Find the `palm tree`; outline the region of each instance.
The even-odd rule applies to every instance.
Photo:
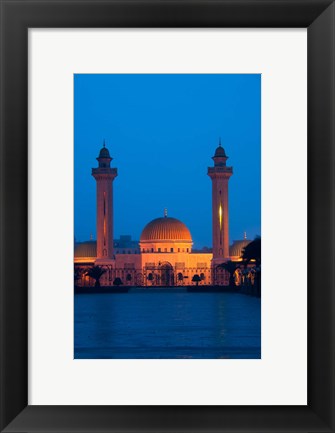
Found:
[[[242,254],[242,258],[244,262],[246,267],[250,261],[255,261],[255,273],[254,288],[256,292],[257,296],[261,296],[261,238],[258,236],[250,243],[245,247]]]
[[[217,266],[219,268],[226,270],[229,274],[229,285],[231,288],[235,287],[235,284],[234,273],[237,267],[235,263],[230,260]]]
[[[80,269],[76,267],[74,269],[74,279],[75,283],[82,278],[83,271]]]
[[[192,279],[192,282],[196,282],[196,286],[198,286],[199,282],[201,281],[201,277],[197,274],[195,274]]]
[[[116,277],[113,282],[113,285],[118,286],[122,285],[123,284],[121,279],[120,277]]]
[[[106,270],[99,266],[93,266],[86,271],[85,275],[87,275],[95,280],[95,287],[100,287],[100,279],[102,275],[106,272]]]
[[[246,266],[251,260],[255,261],[256,267],[258,267],[261,263],[261,237],[258,236],[244,248],[242,254],[242,258]]]

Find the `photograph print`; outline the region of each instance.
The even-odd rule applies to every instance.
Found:
[[[74,359],[261,359],[261,74],[74,74]]]

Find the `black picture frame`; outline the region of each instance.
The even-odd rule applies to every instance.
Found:
[[[335,49],[334,0],[217,0],[213,1],[193,0],[136,1],[102,0],[0,0],[1,8],[1,260],[0,276],[1,280],[1,326],[0,427],[2,432],[167,432],[233,432],[334,432],[334,217],[334,71]],[[304,27],[308,29],[308,406],[33,406],[28,406],[28,315],[27,311],[28,293],[28,201],[27,194],[28,172],[28,67],[27,29],[35,27],[46,28],[143,27],[257,27],[276,28]]]

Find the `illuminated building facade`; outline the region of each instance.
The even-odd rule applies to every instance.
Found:
[[[229,249],[228,184],[229,179],[232,174],[232,167],[226,167],[227,156],[220,143],[213,158],[215,167],[208,167],[208,173],[212,181],[212,209],[213,251],[199,252],[192,251],[193,242],[190,231],[184,223],[177,219],[168,216],[166,209],[163,216],[152,220],[144,228],[141,234],[139,242],[132,241],[130,236],[121,236],[119,240],[113,240],[113,182],[117,174],[117,169],[109,167],[112,159],[104,144],[97,159],[99,164],[98,168],[92,168],[92,174],[97,183],[97,241],[92,240],[75,244],[74,260],[75,266],[76,285],[92,285],[92,281],[85,274],[85,269],[94,265],[98,265],[104,268],[105,272],[100,279],[100,284],[107,286],[112,285],[116,278],[120,278],[123,285],[136,286],[163,286],[228,284],[228,275],[222,268],[219,273],[216,269],[217,265],[229,260],[237,261],[241,260],[242,251],[249,241],[235,241]]]

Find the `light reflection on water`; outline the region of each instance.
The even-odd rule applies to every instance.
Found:
[[[168,291],[160,289],[134,289],[128,293],[75,295],[74,310],[75,317],[74,330],[74,358],[87,358],[152,359],[227,358],[261,358],[261,303],[260,299],[244,295],[231,293],[188,293],[183,290],[173,289]]]

